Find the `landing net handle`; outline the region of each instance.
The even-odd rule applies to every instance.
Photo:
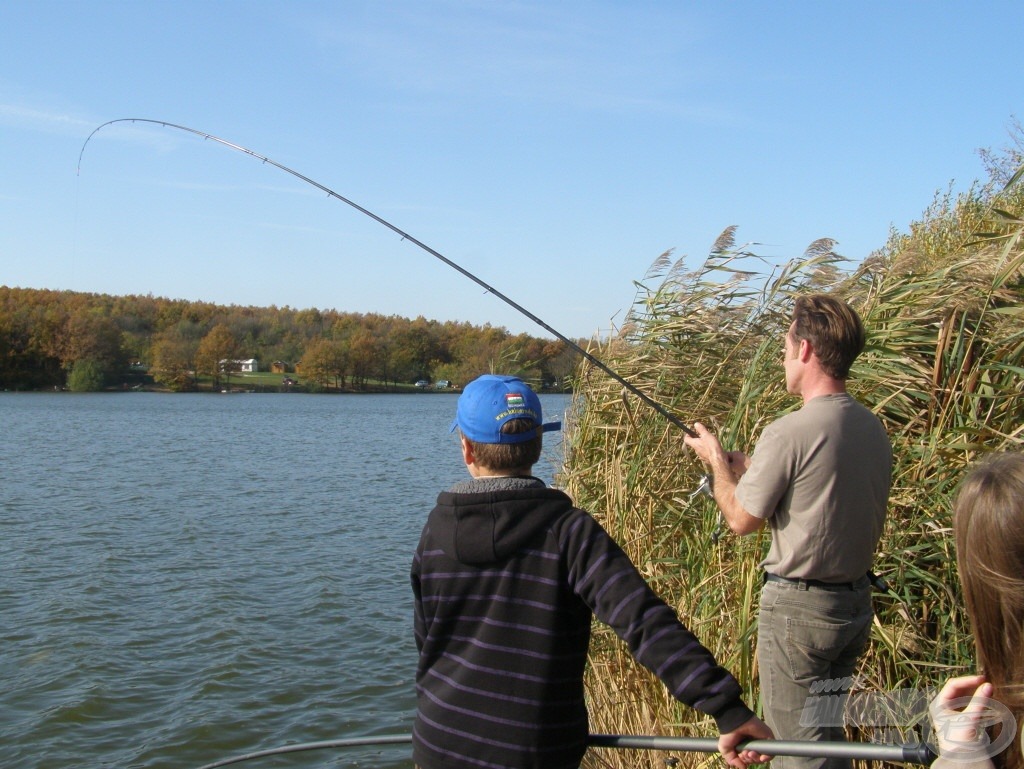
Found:
[[[750,749],[767,755],[809,757],[844,758],[854,760],[885,761],[929,766],[937,756],[928,744],[887,745],[868,743],[764,740],[755,740],[740,745],[738,749]],[[601,748],[640,749],[685,752],[718,753],[717,740],[713,738],[701,738],[591,734],[588,739],[588,746]],[[255,752],[224,759],[204,766],[199,769],[213,769],[263,757],[322,749],[382,745],[409,744],[413,740],[410,734],[333,740],[289,745]]]

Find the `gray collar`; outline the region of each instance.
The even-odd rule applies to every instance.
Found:
[[[504,477],[495,477],[475,478],[471,480],[457,483],[451,488],[450,492],[459,494],[474,493],[486,493],[500,491],[513,491],[531,488],[543,488],[547,485],[540,479],[533,477]]]

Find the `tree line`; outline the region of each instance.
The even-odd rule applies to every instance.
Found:
[[[561,389],[581,357],[562,341],[513,334],[503,327],[331,310],[238,306],[137,295],[124,296],[0,286],[0,390],[68,389],[85,391],[153,385],[177,392],[195,391],[201,387],[219,388],[240,360],[254,358],[265,371],[275,362],[286,372],[296,372],[307,391],[399,389],[418,380],[464,382],[489,371],[518,374],[541,388]]]

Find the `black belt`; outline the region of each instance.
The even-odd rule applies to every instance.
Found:
[[[838,583],[809,579],[788,578],[764,572],[764,582],[775,582],[796,585],[804,589],[810,587],[830,589],[856,590],[867,585],[866,578],[853,582],[846,582]]]

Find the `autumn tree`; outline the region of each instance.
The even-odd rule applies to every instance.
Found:
[[[377,337],[372,331],[361,328],[352,334],[349,345],[351,378],[354,386],[365,387],[366,383],[374,369],[376,360],[380,353],[380,347]]]
[[[580,364],[582,356],[561,340],[548,342],[545,346],[543,351],[544,369],[547,377],[545,382],[546,386],[562,389],[566,388],[573,373]],[[585,349],[586,340],[579,340],[579,344]]]
[[[102,365],[94,359],[81,359],[73,363],[67,377],[67,388],[73,392],[97,392],[103,390],[106,382],[106,373]]]
[[[343,388],[345,384],[348,362],[348,352],[344,343],[336,340],[318,338],[308,344],[300,362],[300,367],[304,377],[313,380],[319,388],[331,387],[332,380],[336,388]]]
[[[432,364],[440,353],[437,337],[426,320],[420,317],[410,324],[398,328],[390,335],[392,349],[391,362],[392,381],[412,382],[430,375]]]
[[[151,347],[150,369],[156,382],[176,392],[188,392],[196,389],[196,378],[198,351],[200,339],[191,323],[183,321],[173,328],[159,334]]]
[[[51,387],[63,383],[63,374],[60,368],[59,357],[46,355],[39,347],[34,329],[38,320],[42,307],[31,301],[37,292],[9,289],[0,286],[0,388],[9,389]]]
[[[238,356],[239,344],[227,326],[222,323],[218,323],[200,341],[197,351],[197,369],[199,373],[210,376],[212,380],[212,386],[214,390],[220,389],[221,375],[225,375],[228,385],[230,381],[230,372],[239,370]]]
[[[459,361],[458,374],[454,379],[463,383],[468,382],[484,373],[520,374],[517,354],[510,343],[510,336],[507,329],[486,325],[482,327],[467,326],[457,340],[454,355],[455,359]]]
[[[76,389],[100,390],[107,383],[113,381],[126,362],[121,345],[121,331],[115,320],[83,306],[68,318],[61,351],[62,366],[70,374],[78,364],[80,370],[76,378]]]

